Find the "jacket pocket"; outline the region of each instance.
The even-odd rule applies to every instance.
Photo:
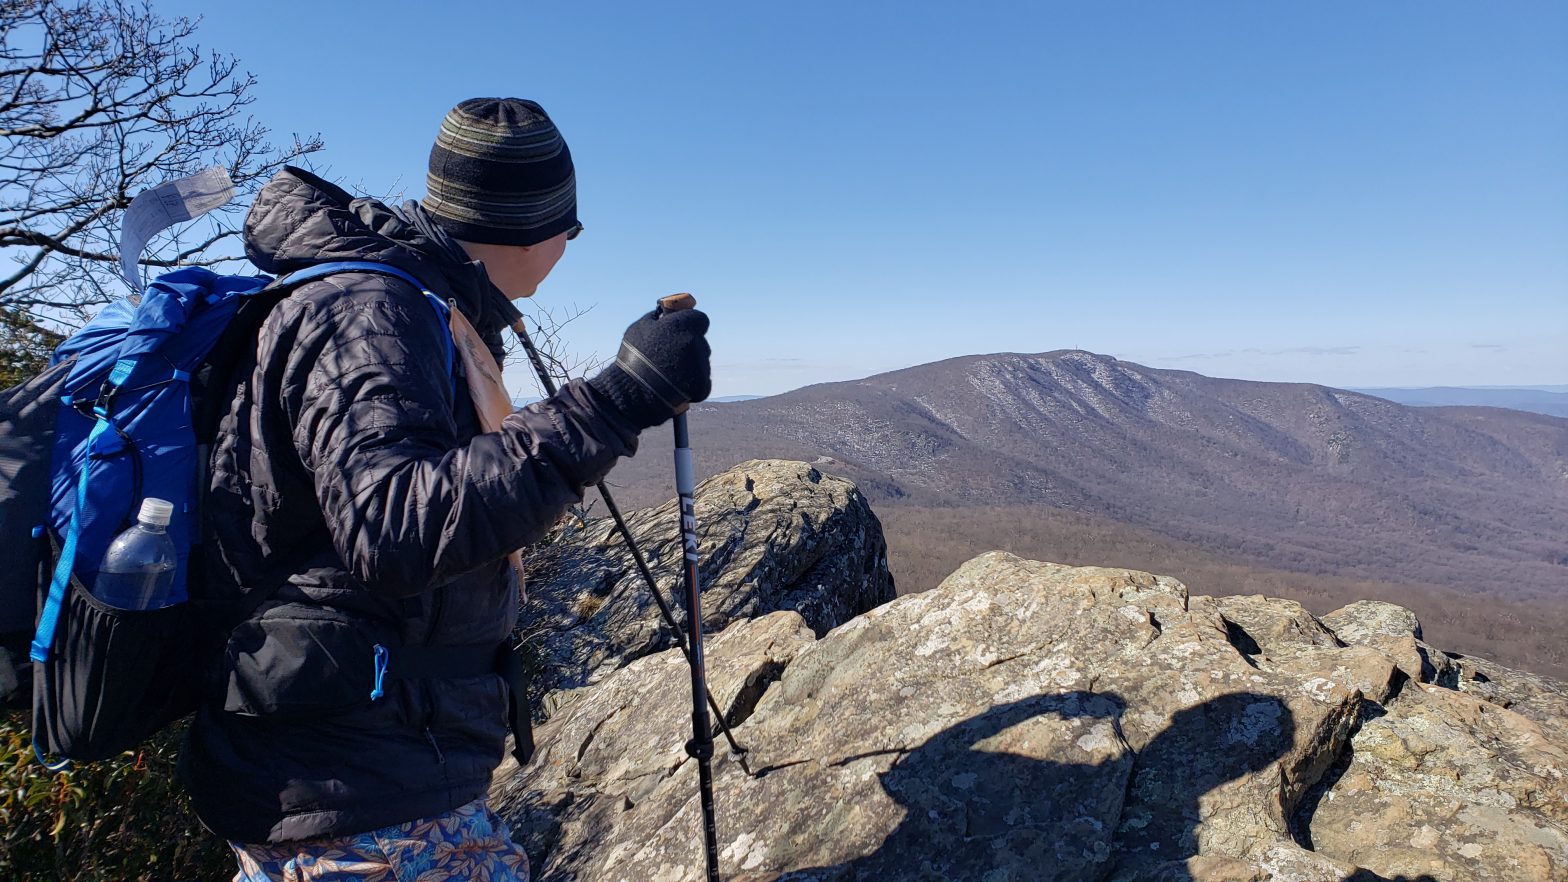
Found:
[[[226,685],[224,711],[250,716],[301,715],[320,717],[367,707],[376,684],[376,646],[393,644],[393,631],[331,609],[295,604],[282,604],[237,626],[231,633],[225,649],[224,670]]]

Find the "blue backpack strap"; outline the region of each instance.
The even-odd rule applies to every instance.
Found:
[[[391,276],[404,280],[422,292],[435,310],[442,326],[448,372],[454,397],[456,393],[455,348],[450,329],[450,305],[411,274],[392,265],[371,261],[336,261],[319,264],[281,276],[270,286],[275,289],[281,287],[293,287],[335,274],[353,272],[371,273]]]
[[[81,530],[81,524],[86,508],[94,451],[99,437],[114,427],[107,408],[112,390],[125,382],[135,369],[135,357],[117,361],[107,380],[106,387],[111,390],[93,410],[97,420],[85,444],[85,454],[77,483],[75,506],[63,538],[59,556],[29,652],[30,661],[41,664],[49,661],[61,611],[73,572]]]

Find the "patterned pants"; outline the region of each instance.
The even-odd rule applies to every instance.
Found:
[[[444,882],[460,880],[480,882],[529,882],[529,866],[525,852],[511,841],[507,825],[480,799],[437,817],[424,819],[343,838],[305,840],[274,845],[230,844],[240,863],[234,882]]]

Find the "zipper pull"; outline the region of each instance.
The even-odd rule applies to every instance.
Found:
[[[435,752],[439,763],[445,765],[445,758],[430,728],[427,725],[424,730],[427,739],[431,745]]]

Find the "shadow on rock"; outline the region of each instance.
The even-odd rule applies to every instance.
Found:
[[[993,882],[1098,879],[1111,873],[1176,882],[1194,879],[1180,864],[1198,852],[1199,798],[1227,783],[1269,767],[1291,748],[1295,726],[1291,711],[1276,697],[1250,693],[1229,694],[1177,712],[1168,726],[1135,754],[1121,730],[1125,701],[1114,693],[1077,693],[1029,698],[998,706],[944,730],[900,758],[881,777],[881,785],[907,812],[902,821],[874,852],[841,864],[791,871],[775,877],[779,882],[864,882],[889,879],[920,880],[972,879]],[[1107,720],[1116,745],[1107,760],[1094,764],[1061,763],[987,749],[986,740],[1044,714]],[[1103,737],[1091,726],[1083,738]],[[1123,819],[1115,829],[1104,821]]]
[[[1294,743],[1295,721],[1289,708],[1275,695],[1235,692],[1175,712],[1170,723],[1139,750],[1127,800],[1114,840],[1112,864],[1120,877],[1182,882],[1194,878],[1186,868],[1186,860],[1200,854],[1199,830],[1204,824],[1209,851],[1235,855],[1255,833],[1227,834],[1213,815],[1224,805],[1254,804],[1262,813],[1262,792],[1244,792],[1223,796],[1217,791],[1265,770],[1286,755]],[[1230,847],[1213,848],[1215,838],[1231,838]]]

